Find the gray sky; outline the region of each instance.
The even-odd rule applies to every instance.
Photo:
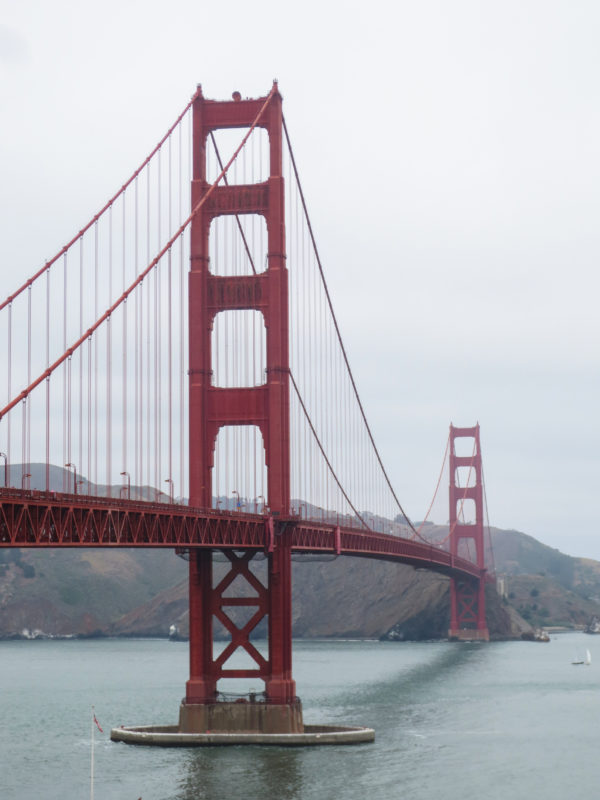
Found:
[[[416,519],[424,514],[435,486],[450,421],[462,426],[480,422],[490,521],[496,526],[521,530],[564,552],[600,559],[597,498],[600,483],[598,401],[600,387],[599,328],[600,101],[600,5],[591,1],[503,0],[285,4],[274,0],[216,3],[107,0],[103,4],[0,0],[0,195],[3,297],[51,256],[91,217],[151,150],[201,82],[206,96],[224,100],[237,88],[246,97],[266,94],[277,77],[309,208],[344,336],[373,429],[405,509]]]

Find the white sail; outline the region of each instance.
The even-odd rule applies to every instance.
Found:
[[[591,654],[589,650],[590,649],[586,649],[586,653],[585,664],[587,665],[591,665]]]

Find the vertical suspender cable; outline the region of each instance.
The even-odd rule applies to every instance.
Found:
[[[106,487],[108,496],[112,497],[112,314],[106,321],[107,325],[106,332],[107,337],[106,342],[106,428],[105,434],[106,444]],[[113,209],[111,205],[109,212],[108,272],[109,270],[108,283],[108,292],[109,302],[111,302],[113,294],[112,290],[113,268]]]
[[[67,427],[67,411],[66,407],[67,387],[67,365],[65,361],[62,372],[63,376],[62,406],[63,418],[63,491],[68,491],[68,477],[64,470],[64,465],[71,462],[68,456]],[[67,350],[67,315],[66,311],[67,307],[67,253],[65,252],[63,259],[63,308],[64,312],[63,317],[63,350]]]
[[[167,366],[168,372],[168,416],[167,435],[169,495],[172,503],[173,497],[172,448],[173,389],[172,380],[172,349],[173,345],[172,334],[172,251],[170,248],[167,254],[168,262],[168,296],[167,300],[168,306],[167,312],[168,336],[167,344],[168,348],[168,362]],[[170,136],[168,142],[168,234],[171,235],[172,217],[172,142]]]
[[[99,412],[98,405],[99,401],[98,390],[98,365],[99,337],[96,333],[93,338],[94,339],[93,348],[94,374],[93,378],[94,392],[94,422],[93,426],[94,446],[94,483],[98,485],[98,442]],[[99,291],[98,268],[98,222],[95,223],[94,230],[94,318],[97,319],[99,315],[98,306],[99,300],[98,295]]]
[[[180,324],[179,335],[179,470],[180,490],[182,498],[186,496],[186,488],[184,462],[185,443],[184,436],[184,425],[185,359],[184,302],[184,283],[185,277],[184,254],[184,241],[183,236],[180,238],[179,291],[179,320]]]
[[[12,395],[12,308],[12,302],[8,304],[7,337],[7,402],[10,402]],[[10,465],[11,455],[11,435],[12,415],[9,413],[7,420],[7,444],[6,451],[7,461]]]
[[[140,373],[139,361],[140,357],[139,351],[141,344],[139,334],[139,310],[141,287],[138,287],[135,292],[134,305],[134,425],[134,483],[142,485],[140,474],[140,455],[139,451],[140,433],[139,427],[140,423],[140,387],[139,383]],[[138,191],[138,180],[136,176],[134,187],[134,275],[138,275],[139,264],[138,259],[139,246]]]
[[[161,356],[162,334],[162,294],[161,289],[162,277],[161,273],[162,259],[156,264],[155,277],[155,396],[156,454],[155,487],[159,492],[161,487],[162,451],[162,369]],[[162,147],[158,152],[157,185],[157,248],[159,251],[161,246],[162,196]]]
[[[151,366],[150,360],[151,352],[151,322],[152,318],[151,307],[151,290],[152,276],[149,276],[146,288],[146,360],[146,423],[147,429],[146,444],[146,460],[145,471],[147,484],[150,489],[153,477],[151,471],[151,455],[154,442],[152,435],[152,417]],[[150,200],[151,178],[150,167],[148,167],[147,174],[146,197],[146,264],[150,257]],[[156,499],[152,497],[147,499]]]
[[[127,341],[127,311],[128,301],[126,297],[123,304],[122,335],[123,339],[122,344],[122,417],[121,423],[123,432],[122,437],[122,472],[128,471],[128,450],[127,445],[128,427],[127,422],[128,410],[127,405],[128,393],[127,389],[128,377],[127,369],[128,365],[127,352],[128,348]],[[126,190],[122,195],[122,292],[124,293],[127,287],[126,264]]]
[[[22,488],[29,488],[29,476],[27,479],[27,484],[25,487],[25,477],[28,473],[26,465],[26,444],[27,418],[27,398],[25,398],[22,403],[22,418],[21,443],[22,457],[21,455],[22,463]]]
[[[77,463],[82,471],[83,469],[83,366],[84,352],[82,347],[79,352],[79,390],[78,413],[78,459]],[[83,236],[79,241],[80,245],[79,272],[79,335],[83,335],[83,312],[84,292],[83,288],[84,284],[83,257]],[[85,493],[89,493],[89,486]]]
[[[28,380],[28,386],[31,382],[31,369],[32,347],[32,288],[31,284],[28,288],[28,332],[27,336],[28,346],[27,368]],[[31,430],[31,398],[27,396],[26,445],[26,453],[27,471],[31,472],[30,434]]]
[[[69,356],[66,362],[67,368],[67,400],[66,404],[67,410],[67,460],[70,465],[72,462],[72,356]],[[73,492],[77,493],[75,472],[74,477]]]
[[[184,468],[184,450],[185,446],[184,435],[184,396],[185,388],[184,371],[185,367],[184,350],[184,284],[185,276],[184,253],[184,242],[183,234],[180,239],[179,288],[179,475],[181,496],[185,497],[187,493]],[[179,126],[179,196],[178,209],[179,225],[183,218],[182,193],[182,165],[183,159],[182,126]]]
[[[167,299],[168,307],[167,311],[168,319],[167,345],[168,349],[168,424],[167,429],[168,439],[167,443],[168,449],[168,477],[170,492],[171,496],[173,492],[172,473],[172,429],[173,407],[172,365],[172,287],[171,283],[172,279],[172,253],[170,249],[167,254],[168,262],[168,295]]]
[[[88,494],[93,493],[90,487],[91,475],[92,453],[92,369],[93,347],[91,335],[88,339],[88,349],[87,365],[88,379],[87,402],[87,468]]]
[[[50,467],[50,376],[48,375],[46,382],[46,420],[45,443],[46,447],[45,458],[45,490],[50,491],[50,481],[49,477]],[[46,274],[46,329],[45,333],[46,343],[46,368],[50,367],[50,352],[49,348],[50,330],[50,269],[47,269]]]

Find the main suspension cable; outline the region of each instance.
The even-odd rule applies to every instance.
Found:
[[[70,249],[72,245],[88,231],[116,201],[149,163],[165,142],[171,135],[196,100],[200,92],[199,87],[192,98],[160,141],[144,161],[121,187],[92,218],[61,250],[20,287],[0,304],[0,312],[23,292],[26,288],[32,285],[35,281]]]
[[[419,533],[423,528],[426,523],[438,493],[444,470],[448,453],[450,442],[450,435],[449,433],[447,440],[446,446],[441,469],[439,475],[436,487],[431,501],[424,518],[418,528]]]
[[[187,218],[146,268],[142,271],[128,288],[86,332],[77,339],[75,343],[64,352],[50,367],[45,370],[16,397],[0,410],[0,419],[20,402],[26,399],[31,392],[58,367],[63,363],[100,327],[129,296],[166,254],[185,230],[191,221],[209,198],[234,162],[255,128],[271,100],[276,90],[274,85],[242,140],[242,141],[224,168],[193,209]]]
[[[344,497],[352,509],[356,516],[367,530],[372,530],[355,507],[344,489],[335,472],[327,456],[309,415],[291,370],[289,370],[289,374],[292,384],[302,408],[304,414],[323,457],[332,475]]]
[[[421,537],[405,512],[395,492],[383,463],[367,420],[343,342],[326,280],[309,216],[308,211],[300,181],[298,172],[285,119],[282,118],[284,132],[296,181],[312,244],[324,289],[339,343],[360,412],[371,444],[389,489],[406,522],[415,535]]]

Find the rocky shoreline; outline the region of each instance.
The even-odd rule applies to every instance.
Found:
[[[38,629],[30,630],[26,628],[19,632],[10,632],[0,634],[0,641],[6,641],[25,640],[29,641],[50,640],[70,640],[93,639],[109,638],[109,635],[101,631],[96,631],[92,633],[71,633],[67,634],[49,633]]]

